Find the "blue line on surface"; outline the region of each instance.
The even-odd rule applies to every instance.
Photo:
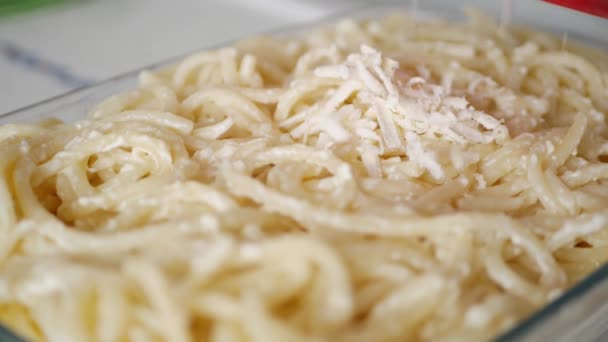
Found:
[[[74,74],[67,68],[61,65],[43,59],[35,54],[20,47],[15,44],[7,42],[3,42],[0,46],[0,54],[10,61],[20,65],[31,71],[45,74],[53,78],[63,84],[71,88],[77,87],[81,87],[92,84],[92,80],[81,77]]]

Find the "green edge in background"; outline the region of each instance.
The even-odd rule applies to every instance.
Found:
[[[43,7],[66,3],[70,2],[74,2],[74,0],[0,0],[0,19],[9,16],[37,9]]]

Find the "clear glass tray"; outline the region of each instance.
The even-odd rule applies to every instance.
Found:
[[[495,340],[500,342],[513,341],[608,341],[608,264],[606,264],[548,305],[538,311]],[[0,124],[35,121],[42,118],[55,117],[67,121],[73,121],[84,117],[98,102],[111,95],[123,92],[136,86],[139,72],[144,69],[151,70],[161,68],[176,62],[185,56],[178,56],[107,80],[103,82],[40,102],[21,109],[0,115]],[[511,1],[511,22],[559,34],[567,33],[570,38],[603,48],[608,50],[608,20],[606,20],[539,1]],[[507,1],[470,0],[466,1],[436,0],[418,1],[417,13],[457,20],[463,18],[462,9],[468,6],[477,8],[488,14],[499,17],[503,6]],[[376,17],[396,9],[411,10],[413,1],[376,1],[367,6],[340,13],[316,22],[286,28],[266,33],[273,35],[293,35],[306,31],[315,26],[327,24],[344,17]],[[24,341],[0,325],[0,341],[15,342]],[[232,43],[227,41],[223,46]]]

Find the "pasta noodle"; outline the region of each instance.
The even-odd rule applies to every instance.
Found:
[[[608,71],[604,53],[561,43],[560,39],[528,30],[511,28],[471,11],[469,22],[417,21],[403,12],[368,20],[347,19],[304,36],[284,38],[258,37],[219,50],[200,52],[165,70],[141,73],[138,89],[111,97],[94,108],[87,118],[71,124],[49,119],[38,124],[0,125],[0,320],[32,341],[104,341],[468,341],[489,339],[532,313],[608,259],[608,128]]]

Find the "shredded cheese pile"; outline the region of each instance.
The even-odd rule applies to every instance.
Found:
[[[399,64],[393,59],[383,58],[379,51],[362,44],[361,52],[348,55],[344,63],[333,65],[324,65],[314,69],[313,74],[322,80],[339,83],[339,87],[331,88],[326,92],[326,97],[313,106],[302,109],[283,122],[282,127],[291,128],[290,135],[299,141],[304,141],[308,136],[319,134],[319,139],[316,144],[319,148],[327,148],[334,144],[354,141],[368,173],[380,177],[380,156],[406,154],[413,167],[426,170],[437,180],[444,180],[445,173],[434,152],[426,148],[423,139],[433,143],[455,143],[459,145],[502,142],[509,136],[507,127],[490,115],[474,109],[463,96],[450,96],[450,85],[443,86],[431,83],[419,76],[409,78],[403,74],[400,79],[395,76]],[[329,55],[337,49],[331,45],[328,52],[313,50],[312,55]],[[350,97],[357,104],[344,104]]]

